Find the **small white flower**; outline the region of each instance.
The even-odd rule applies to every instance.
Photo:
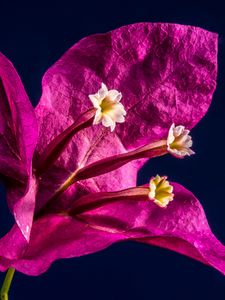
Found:
[[[116,90],[108,90],[108,89],[104,83],[102,83],[101,87],[96,94],[90,95],[89,94],[89,98],[96,109],[96,112],[93,124],[98,124],[102,122],[102,125],[106,127],[110,127],[112,132],[115,129],[116,123],[123,123],[125,120],[126,112],[123,105],[120,103],[121,97],[122,99],[122,94]]]
[[[173,200],[174,196],[173,191],[173,186],[170,185],[169,181],[167,181],[167,177],[165,176],[160,177],[162,176],[156,175],[158,176],[154,177],[150,180],[149,187],[149,199],[151,200],[156,204],[161,207],[166,207],[169,203],[169,202]]]
[[[192,140],[191,136],[189,134],[190,131],[184,128],[186,127],[182,126],[175,126],[175,124],[172,124],[169,130],[168,136],[167,139],[167,150],[173,155],[179,158],[183,157],[187,155],[189,156],[195,153],[191,148],[193,143]]]

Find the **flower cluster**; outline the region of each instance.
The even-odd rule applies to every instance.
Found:
[[[19,77],[11,63],[1,54],[0,59],[0,126],[0,172],[7,184],[7,201],[15,219],[15,224],[7,234],[0,239],[0,270],[4,271],[10,267],[29,275],[38,275],[46,271],[53,261],[61,258],[76,257],[102,250],[116,242],[128,240],[139,241],[173,250],[205,263],[225,273],[225,247],[218,241],[209,228],[202,206],[193,194],[178,183],[169,182],[166,176],[155,175],[144,186],[136,186],[137,173],[146,160],[169,154],[181,158],[193,154],[190,131],[205,114],[210,104],[216,84],[217,64],[217,35],[199,28],[174,24],[148,23],[140,23],[122,27],[106,34],[93,35],[80,41],[65,53],[44,75],[42,83],[43,92],[39,104],[33,110]]]

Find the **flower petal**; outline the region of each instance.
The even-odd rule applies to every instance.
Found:
[[[99,107],[99,103],[98,98],[94,95],[89,95],[89,99],[90,99],[94,107],[98,109]]]
[[[203,209],[200,203],[193,194],[182,186],[176,183],[172,183],[174,190],[174,201],[165,209],[160,208],[149,202],[137,202],[136,205],[132,202],[121,201],[121,203],[110,204],[89,212],[82,214],[82,219],[86,221],[91,226],[97,227],[109,232],[113,230],[119,233],[124,233],[132,239],[167,248],[196,259],[217,269],[225,275],[225,246],[222,245],[213,234],[208,223]]]
[[[35,170],[36,170],[35,174],[39,176],[40,175],[46,171],[50,166],[54,164],[71,140],[76,134],[78,132],[92,125],[93,121],[96,122],[96,115],[98,118],[98,114],[97,114],[95,109],[91,109],[85,113],[65,130],[49,143],[45,149],[44,153],[38,158],[36,156],[33,161]]]
[[[13,212],[16,220],[21,230],[28,239],[32,223],[35,200],[33,193],[34,189],[33,185],[32,170],[32,159],[37,140],[37,127],[36,120],[33,108],[26,93],[19,77],[11,62],[4,56],[0,52],[0,134],[0,173],[4,176],[9,176],[18,181],[22,182],[22,186],[17,184],[16,189],[14,183],[11,191],[8,196],[8,200],[9,206]],[[17,193],[19,189],[21,193]]]
[[[105,98],[105,97],[108,93],[108,89],[106,85],[103,83],[101,85],[101,89],[98,91],[98,95],[101,100]]]
[[[38,221],[34,226],[29,248],[24,256],[24,258],[11,260],[11,266],[17,268],[15,269],[28,275],[38,275],[46,271],[56,259],[68,257],[77,257],[102,250],[106,248],[115,242],[123,238],[120,234],[109,235],[103,231],[90,227],[82,221],[70,217],[66,217],[62,215],[48,215]],[[10,263],[9,261],[7,265],[4,258],[0,258],[0,268],[2,271],[6,269]],[[19,230],[17,233],[20,234]]]
[[[116,131],[125,147],[130,148],[141,146],[145,143],[151,142],[166,134],[168,129],[172,123],[181,124],[190,129],[204,116],[209,107],[216,84],[217,64],[217,35],[197,27],[163,23],[139,23],[122,27],[106,34],[93,35],[83,39],[66,52],[61,59],[48,70],[43,79],[43,95],[37,110],[41,124],[49,113],[49,107],[57,117],[61,114],[70,118],[75,119],[90,107],[88,96],[98,89],[101,82],[121,92],[123,96],[123,105],[128,112],[126,122],[118,127]],[[54,134],[54,128],[48,127],[49,135]]]
[[[30,173],[32,158],[37,139],[37,127],[36,120],[33,108],[25,91],[21,81],[16,71],[11,63],[4,55],[0,53],[0,115],[0,131],[1,135],[0,146],[0,161],[7,161],[7,169],[4,164],[0,163],[0,171],[2,175],[9,175],[14,178],[15,170],[13,169],[15,160],[20,166],[22,174],[24,178],[24,171],[28,174]],[[11,162],[13,162],[13,166],[11,168]],[[8,174],[9,170],[13,173]]]
[[[140,23],[122,27],[106,34],[93,35],[81,40],[66,52],[45,74],[42,81],[43,93],[40,101],[35,110],[39,124],[39,139],[37,151],[43,153],[48,143],[73,123],[80,115],[93,106],[88,96],[98,91],[100,85],[103,81],[106,85],[102,85],[102,90],[106,92],[106,87],[118,90],[123,96],[121,101],[127,113],[125,122],[118,124],[113,133],[99,125],[88,128],[78,134],[72,140],[56,163],[56,166],[72,173],[83,167],[96,161],[107,157],[126,152],[138,146],[166,137],[168,129],[173,122],[184,125],[190,129],[204,116],[210,104],[216,82],[217,62],[217,35],[196,27],[172,24],[148,23]],[[114,185],[119,189],[127,188],[135,185],[137,165],[140,169],[146,159],[135,163],[130,163],[114,173],[102,175],[87,183],[93,192],[97,190],[105,191],[114,190]],[[126,181],[117,179],[127,177]],[[94,122],[99,123],[99,117]],[[115,179],[116,185],[111,184]]]
[[[173,183],[175,197],[173,202],[165,209],[160,208],[150,201],[140,201],[128,200],[118,201],[118,199],[113,203],[105,204],[100,207],[89,210],[72,218],[63,214],[55,215],[46,215],[35,222],[32,231],[30,243],[27,252],[23,254],[23,258],[13,261],[12,265],[18,270],[29,275],[37,275],[47,270],[47,269],[53,261],[60,258],[75,257],[98,251],[103,249],[115,242],[126,240],[132,240],[166,248],[188,256],[211,266],[225,274],[225,248],[216,238],[211,231],[203,209],[200,203],[192,193],[177,183]],[[1,268],[3,268],[5,262],[3,261]]]
[[[125,122],[118,124],[113,133],[99,125],[88,128],[78,134],[72,140],[56,163],[56,166],[72,173],[85,166],[101,159],[118,154],[166,137],[168,130],[172,123],[181,124],[190,129],[203,117],[209,106],[216,83],[217,63],[217,35],[196,27],[172,24],[148,23],[140,23],[122,27],[106,34],[93,35],[81,40],[65,53],[44,75],[42,84],[43,92],[41,99],[35,110],[39,124],[39,139],[37,151],[43,153],[48,143],[73,123],[80,115],[93,106],[88,96],[98,91],[100,85],[103,81],[108,88],[120,91],[123,96],[121,101],[127,113]],[[94,191],[98,190],[105,191],[114,190],[112,180],[117,181],[116,188],[121,189],[136,185],[136,170],[130,171],[133,167],[141,167],[146,159],[123,167],[115,173],[106,174],[94,179],[90,185]],[[117,180],[116,176],[123,179],[125,173],[127,180]],[[95,123],[101,120],[97,118]],[[102,85],[103,90],[107,88]]]

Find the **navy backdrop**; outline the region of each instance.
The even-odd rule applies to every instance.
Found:
[[[70,2],[64,0],[59,3],[36,3],[10,2],[0,1],[0,50],[13,62],[21,77],[33,104],[37,103],[41,93],[41,78],[47,68],[52,64],[74,43],[86,35],[108,31],[126,24],[143,21],[156,22],[172,22],[199,26],[219,33],[219,67],[218,86],[214,96],[213,103],[207,115],[193,131],[194,149],[197,154],[190,159],[178,160],[170,156],[157,159],[146,164],[139,174],[138,183],[146,183],[151,175],[158,174],[167,174],[172,181],[178,181],[192,191],[200,200],[204,207],[210,224],[217,237],[225,244],[225,177],[224,173],[225,159],[224,153],[225,143],[225,84],[225,20],[223,7],[214,1],[193,3],[185,1],[164,1],[141,0],[120,2],[114,1],[96,2],[78,1]],[[198,262],[169,251],[140,244],[128,243],[118,243],[101,252],[80,258],[58,261],[54,263],[48,272],[38,277],[30,277],[17,273],[14,279],[10,295],[12,299],[44,299],[69,299],[128,300],[165,299],[181,300],[210,299],[225,299],[225,278],[218,272]],[[2,236],[9,228],[12,221],[6,207],[4,196],[4,186],[1,186],[0,213],[0,231]],[[2,281],[4,274],[0,274]]]

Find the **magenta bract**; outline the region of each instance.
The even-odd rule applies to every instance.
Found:
[[[48,141],[90,107],[90,101],[87,95],[95,93],[100,87],[102,81],[110,88],[115,88],[123,94],[122,103],[128,112],[126,122],[116,127],[116,134],[121,140],[126,149],[140,146],[148,142],[152,142],[165,134],[172,123],[181,124],[190,129],[204,116],[210,104],[213,92],[216,86],[217,64],[217,34],[212,33],[196,27],[169,24],[151,23],[141,23],[122,27],[106,34],[99,34],[84,38],[67,51],[45,74],[43,80],[43,92],[40,102],[36,109],[36,113],[39,120],[40,134],[39,148],[40,152]],[[77,159],[69,162],[65,153],[64,160],[60,164],[72,164],[72,168],[82,160],[83,153],[87,152],[88,143],[93,144],[94,140],[100,136],[102,125],[86,130],[86,135],[89,135],[89,141],[80,145],[75,140],[72,142],[73,150],[78,148]],[[104,133],[111,136],[112,143],[114,138],[108,130]]]
[[[126,26],[105,34],[94,35],[81,40],[65,53],[45,74],[43,80],[43,93],[39,103],[35,110],[36,118],[18,77],[10,63],[1,55],[0,71],[2,82],[0,100],[2,119],[1,118],[0,161],[4,161],[0,167],[1,174],[11,177],[8,194],[9,204],[13,210],[17,224],[0,241],[0,269],[4,270],[11,266],[24,273],[31,275],[37,275],[45,271],[55,259],[80,256],[101,250],[116,242],[130,239],[164,247],[192,257],[212,266],[225,273],[224,248],[211,233],[202,208],[197,199],[182,186],[175,184],[175,200],[164,210],[147,201],[131,201],[124,199],[95,207],[88,211],[71,215],[66,214],[76,201],[87,195],[98,198],[99,192],[110,192],[123,190],[136,185],[137,170],[144,164],[145,159],[124,163],[124,156],[131,150],[165,138],[172,123],[185,126],[190,129],[205,115],[210,104],[216,84],[217,64],[217,35],[196,27],[171,24],[161,24],[141,23]],[[87,118],[85,125],[80,124],[81,116],[93,107],[88,95],[97,93],[103,81],[109,89],[116,89],[121,92],[123,97],[121,101],[127,113],[125,123],[117,125],[115,131],[111,132],[100,124],[92,127]],[[75,184],[70,182],[71,174],[79,175]],[[36,119],[38,124],[39,134],[36,149]],[[34,149],[33,170],[31,165]],[[106,169],[101,171],[99,166]]]
[[[54,214],[47,214],[36,222],[34,223],[30,243],[25,255],[21,259],[11,262],[14,267],[20,271],[29,275],[37,275],[47,270],[47,269],[53,261],[60,258],[75,257],[95,252],[103,249],[115,242],[128,240],[132,240],[159,246],[170,249],[198,260],[204,263],[212,266],[225,274],[225,248],[215,237],[212,233],[207,222],[202,206],[193,194],[177,183],[173,183],[175,195],[174,201],[165,209],[158,207],[153,203],[149,201],[117,201],[72,217]]]
[[[35,204],[35,179],[32,178],[32,162],[34,150],[37,142],[37,122],[35,116],[34,110],[25,91],[20,79],[12,64],[8,60],[6,57],[0,54],[0,134],[0,171],[1,175],[9,177],[17,182],[12,184],[12,185],[17,187],[10,190],[8,196],[8,204],[14,215],[16,221],[24,235],[25,236],[29,235],[32,224]]]

